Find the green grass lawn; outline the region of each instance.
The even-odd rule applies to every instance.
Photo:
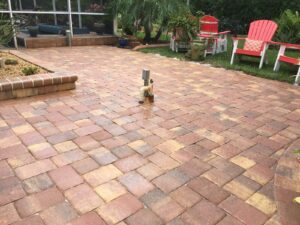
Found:
[[[230,65],[231,54],[232,50],[232,44],[231,40],[229,40],[227,53],[223,53],[214,55],[208,55],[203,63],[208,63],[216,67],[221,67],[234,70],[242,71],[248,74],[269,79],[283,81],[283,82],[294,83],[295,78],[294,76],[297,72],[298,67],[294,66],[290,64],[286,64],[282,63],[279,72],[274,72],[273,69],[278,52],[278,49],[274,47],[269,49],[267,53],[269,61],[269,65],[264,65],[261,70],[258,69],[259,63],[259,59],[257,58],[244,56],[240,57],[240,59],[236,56],[234,65]],[[154,48],[142,49],[139,51],[146,53],[160,54],[160,55],[173,58],[177,58],[181,60],[189,60],[185,58],[185,53],[178,53],[171,51],[169,47],[164,47],[160,48]],[[295,57],[300,57],[300,51],[290,51],[286,54]]]

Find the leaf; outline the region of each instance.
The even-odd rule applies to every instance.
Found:
[[[296,197],[293,201],[296,203],[300,204],[300,197]]]
[[[300,149],[298,149],[294,151],[295,153],[300,154]]]

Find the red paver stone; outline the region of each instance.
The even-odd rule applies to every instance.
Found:
[[[20,220],[20,218],[13,204],[11,203],[0,207],[0,224],[3,225],[7,225],[11,224],[16,221]]]
[[[135,197],[130,194],[125,194],[98,209],[98,212],[103,219],[109,224],[115,224],[119,222],[133,214],[143,207],[142,203]]]
[[[36,215],[33,216],[25,218],[20,221],[14,223],[11,225],[45,225],[43,221],[40,216]]]
[[[76,219],[71,221],[72,222],[67,223],[67,225],[106,225],[106,224],[100,216],[95,212],[89,212],[85,214]]]
[[[218,225],[243,225],[245,224],[235,218],[229,215],[226,216],[226,217],[222,219],[219,223],[216,224]]]
[[[114,163],[115,166],[123,172],[125,173],[138,168],[144,165],[147,161],[148,160],[146,160],[140,156],[136,154],[133,155],[126,158],[121,159]]]
[[[56,168],[56,167],[49,159],[45,159],[45,160],[36,161],[36,162],[20,167],[18,167],[15,171],[18,177],[23,180],[40,174],[47,172]]]
[[[241,221],[248,225],[262,225],[266,222],[268,217],[260,211],[244,202],[241,200],[233,196],[231,196],[222,202],[219,206],[232,215]]]
[[[21,217],[24,217],[32,215],[58,203],[64,201],[64,198],[62,194],[56,189],[58,188],[53,188],[31,195],[19,200],[15,203],[15,205]]]
[[[42,191],[47,189],[53,186],[54,185],[52,181],[46,173],[44,174],[43,174],[30,178],[23,181],[23,186],[26,192],[32,194],[30,193],[34,193]]]
[[[4,179],[0,180],[0,206],[11,202],[19,199],[25,196],[25,193],[19,180],[15,177],[11,177]]]
[[[75,171],[71,166],[66,166],[50,171],[49,175],[60,189],[65,190],[77,185],[83,182],[83,180]]]
[[[72,162],[72,167],[80,174],[84,174],[93,170],[97,169],[100,165],[97,164],[93,159],[88,157],[89,158],[82,159],[84,160],[77,161],[73,163]]]
[[[174,169],[164,174],[159,177],[155,178],[153,181],[154,184],[166,193],[168,193],[174,190],[183,185],[189,181],[189,176],[177,169]]]
[[[118,158],[107,149],[105,148],[100,148],[89,151],[88,153],[98,164],[103,165],[107,165],[112,163],[116,161]]]
[[[148,209],[142,209],[136,213],[128,218],[126,221],[128,225],[161,225],[163,224],[161,219],[150,210]]]
[[[98,142],[90,136],[83,136],[76,138],[74,141],[80,148],[81,149],[86,151],[94,149],[100,147],[100,143]]]
[[[1,160],[3,161],[0,161],[0,179],[8,178],[9,177],[14,176],[14,174],[12,170],[8,164],[5,160]]]
[[[130,172],[120,177],[119,179],[122,184],[127,187],[128,190],[135,195],[139,197],[152,190],[154,187],[151,183],[144,178],[142,176],[135,172]]]
[[[154,189],[154,190],[148,193],[142,197],[142,201],[157,214],[161,218],[162,218],[164,222],[168,222],[172,220],[183,212],[183,208],[175,201],[171,198],[162,192],[158,189]]]
[[[229,196],[229,193],[210,181],[205,178],[201,177],[198,178],[193,180],[188,184],[189,187],[213,203],[218,204]]]
[[[182,186],[184,187],[181,187],[169,194],[175,200],[182,206],[186,208],[193,206],[195,204],[202,199],[202,197],[187,186]]]
[[[197,204],[183,214],[182,219],[186,224],[191,225],[197,225],[201,224],[206,225],[213,225],[220,221],[226,215],[224,211],[213,204],[205,200],[203,200]]]
[[[58,155],[53,157],[52,159],[57,166],[60,167],[67,165],[72,163],[83,159],[87,157],[87,154],[84,152],[80,150],[72,150],[74,151],[69,151]]]
[[[70,201],[74,208],[82,214],[86,213],[102,205],[103,204],[103,200],[86,184],[81,184],[66,191],[65,194],[66,198]]]
[[[14,157],[17,155],[23,154],[28,152],[27,151],[26,146],[15,143],[15,145],[10,147],[5,147],[2,145],[1,144],[0,153],[0,160]]]
[[[47,209],[40,214],[46,225],[64,225],[77,217],[76,211],[66,202],[61,202],[63,203],[60,203]]]

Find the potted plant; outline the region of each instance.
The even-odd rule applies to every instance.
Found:
[[[195,17],[189,12],[182,12],[184,13],[173,15],[171,16],[168,25],[169,29],[173,32],[173,38],[170,40],[174,42],[173,45],[176,45],[176,52],[179,48],[186,51],[189,47],[190,42],[196,35],[198,28],[198,19]]]

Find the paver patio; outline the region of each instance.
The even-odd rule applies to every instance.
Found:
[[[33,225],[101,225],[105,224],[132,225],[243,225],[277,225],[276,206],[273,194],[273,178],[277,162],[286,147],[300,137],[300,89],[291,85],[262,79],[227,70],[109,47],[75,47],[31,50],[21,51],[26,55],[40,60],[44,66],[54,67],[58,71],[70,71],[79,76],[77,90],[41,96],[0,102],[0,225]],[[138,106],[139,88],[142,84],[141,73],[142,68],[149,68],[155,83],[155,104]]]

